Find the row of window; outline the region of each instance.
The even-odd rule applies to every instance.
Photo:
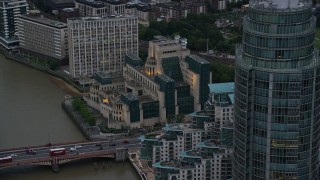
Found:
[[[285,37],[281,38],[277,37],[268,37],[266,36],[264,37],[260,35],[244,33],[244,41],[250,45],[253,45],[261,47],[270,48],[279,48],[283,49],[288,48],[300,47],[307,46],[314,43],[314,37],[315,39],[314,33],[308,35],[304,35],[299,37]]]
[[[312,44],[308,45],[310,46],[301,47],[297,49],[287,50],[281,50],[269,49],[265,49],[257,47],[252,46],[248,44],[244,44],[243,49],[244,53],[246,53],[252,56],[259,57],[259,58],[276,59],[276,60],[280,59],[293,59],[302,57],[306,57],[312,55],[314,51],[314,45]],[[289,63],[294,63],[296,62],[289,61]],[[273,63],[277,64],[274,62],[273,62]]]
[[[289,13],[285,13],[281,12],[282,13],[277,13],[273,11],[267,12],[263,12],[259,10],[250,9],[250,14],[249,12],[248,17],[252,20],[266,23],[275,24],[289,24],[303,22],[307,21],[312,17],[311,6],[309,7],[311,8],[303,10]]]

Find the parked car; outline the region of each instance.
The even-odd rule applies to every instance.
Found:
[[[102,146],[102,144],[101,143],[98,143],[94,146],[100,147],[98,146]]]
[[[78,149],[74,147],[71,147],[70,150],[70,152],[72,152]]]
[[[98,149],[98,150],[102,150],[103,148],[101,145]]]
[[[110,144],[110,146],[117,146],[115,145],[117,144],[114,143]]]

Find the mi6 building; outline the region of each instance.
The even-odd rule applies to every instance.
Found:
[[[312,0],[251,0],[248,15],[244,17],[243,28],[243,43],[236,50],[235,102],[234,107],[234,144],[233,167],[233,180],[239,180],[249,179],[254,180],[292,179],[303,180],[318,179],[318,166],[320,111],[320,77],[319,52],[314,47],[316,19],[312,14]]]

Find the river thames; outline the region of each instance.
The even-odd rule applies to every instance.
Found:
[[[85,139],[71,119],[65,114],[61,107],[61,103],[65,95],[74,92],[68,88],[64,88],[70,86],[57,78],[26,66],[7,59],[0,53],[0,149],[16,147],[26,147],[36,145],[43,145],[49,142],[54,143],[81,141]],[[77,180],[124,179],[137,180],[139,177],[132,166],[128,163],[115,163],[106,159],[92,159],[72,163],[61,166],[59,173],[53,173],[50,167],[32,166],[0,170],[0,180],[35,180],[40,179],[52,180],[56,179],[63,180],[68,180],[77,179]]]

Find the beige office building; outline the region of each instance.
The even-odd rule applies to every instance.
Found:
[[[44,59],[51,59],[62,60],[68,57],[67,40],[67,24],[56,21],[42,17],[39,13],[39,11],[30,11],[30,15],[25,15],[17,17],[18,23],[18,32],[20,48],[26,53],[30,54],[34,57]]]
[[[107,73],[114,72],[122,72],[122,68],[124,61],[125,54],[130,53],[138,57],[138,22],[137,17],[131,16],[109,16],[107,17],[85,17],[68,19],[68,32],[69,54],[69,60],[70,72],[73,77],[89,76],[93,75],[97,72],[103,72]]]

